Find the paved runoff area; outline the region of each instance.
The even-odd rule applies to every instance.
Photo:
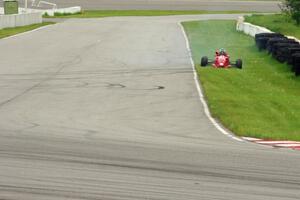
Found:
[[[236,141],[224,135],[214,127],[205,114],[197,92],[185,39],[178,22],[182,20],[213,19],[235,19],[238,15],[202,15],[204,16],[133,17],[94,19],[73,19],[29,33],[6,39],[0,41],[0,165],[0,199],[11,200],[31,200],[94,199],[135,200],[145,199],[166,200],[210,200],[214,199],[231,200],[298,200],[300,195],[300,152],[287,149],[274,149],[248,142]]]
[[[275,12],[280,11],[280,7],[278,5],[281,1],[263,0],[83,0],[46,0],[46,2],[56,3],[60,7],[64,7],[81,6],[85,9],[100,10],[151,10],[153,9],[158,10],[224,10],[233,10],[252,11]],[[43,3],[42,2],[41,6],[51,8],[51,6]],[[20,0],[20,4],[23,5],[25,0]]]

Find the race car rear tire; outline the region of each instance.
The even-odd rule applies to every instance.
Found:
[[[205,56],[201,58],[201,66],[204,67],[208,65],[208,58],[209,57]]]
[[[241,59],[237,59],[236,62],[236,64],[235,64],[237,68],[242,69],[242,60]]]

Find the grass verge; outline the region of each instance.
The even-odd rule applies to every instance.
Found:
[[[241,33],[235,31],[235,21],[197,21],[182,23],[187,33],[191,46],[193,58],[195,63],[199,63],[202,56],[207,55],[212,58],[216,49],[223,47],[230,53],[232,59],[242,58],[244,62],[244,69],[240,70],[236,69],[215,69],[210,67],[204,68],[196,65],[197,71],[207,99],[209,107],[213,116],[221,121],[224,125],[235,133],[240,136],[247,136],[267,139],[300,140],[300,102],[299,98],[300,94],[300,79],[295,77],[287,65],[279,63],[265,52],[259,52],[255,46],[254,39]]]
[[[75,14],[60,14],[56,13],[54,17],[45,16],[43,17],[50,18],[100,18],[104,17],[123,16],[160,16],[179,15],[186,15],[207,14],[225,14],[246,13],[257,13],[255,12],[235,11],[189,11],[184,11],[160,10],[87,10],[83,12]]]
[[[45,22],[40,24],[35,24],[26,26],[11,28],[0,29],[0,39],[14,35],[25,32],[39,28],[43,26],[49,25],[54,23],[52,22]]]
[[[278,32],[287,35],[294,36],[298,38],[300,38],[300,26],[297,26],[295,22],[294,21],[283,14],[265,15],[258,15],[257,14],[250,16],[246,16],[245,19],[248,22],[257,25],[265,27],[275,32]]]

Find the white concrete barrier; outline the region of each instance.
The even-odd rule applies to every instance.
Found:
[[[79,6],[74,6],[76,7],[62,8],[56,9],[58,8],[52,9],[37,9],[29,8],[27,9],[23,8],[19,8],[19,13],[42,13],[43,15],[46,14],[49,16],[53,16],[56,14],[54,13],[65,14],[74,14],[82,12],[82,8]],[[4,14],[4,11],[3,7],[0,7],[0,14]]]
[[[11,15],[0,15],[0,29],[7,28],[15,27],[20,26],[24,26],[34,24],[42,23],[42,14],[41,12],[37,12],[38,13],[15,14]]]
[[[41,10],[31,9],[32,8],[27,8],[27,12],[26,11],[26,9],[24,8],[19,7],[18,12],[19,14],[23,13],[27,13],[37,12],[41,12]],[[0,7],[0,15],[4,15],[4,8],[2,7]]]
[[[245,32],[244,33],[253,37],[255,37],[256,34],[261,33],[271,33],[273,32],[264,27],[259,26],[251,24],[251,23],[244,22],[244,17],[239,17],[237,21],[236,28],[237,31]],[[300,41],[299,39],[292,36],[285,36],[296,41],[300,43]]]
[[[244,22],[244,17],[239,17],[237,21],[236,29],[237,31],[241,31],[248,35],[252,36],[253,38],[256,34],[261,33],[270,33],[273,32],[268,29],[264,27],[259,27],[261,26],[254,25],[250,23]]]
[[[47,14],[49,16],[54,16],[56,13],[61,14],[73,14],[80,13],[82,10],[80,6],[76,6],[76,7],[63,8],[57,9],[41,10],[39,10],[43,12],[43,14]]]
[[[251,24],[251,23],[244,22],[244,17],[239,17],[237,21],[236,28],[237,31],[245,32],[244,33],[253,37],[255,37],[255,34],[262,33],[271,33],[273,32],[264,27],[259,26]],[[292,36],[287,36],[288,38],[293,39],[299,42],[300,44],[300,40],[299,39]]]
[[[298,42],[300,43],[300,40],[299,39],[292,36],[286,36],[290,39],[293,39]]]
[[[50,16],[54,16],[56,13],[63,14],[73,14],[80,13],[82,10],[80,6],[79,6],[67,8],[55,9],[44,10],[38,9],[29,9],[19,8],[19,12],[20,14],[7,15],[3,15],[4,11],[3,7],[0,7],[0,29],[20,26],[24,26],[33,24],[42,23],[42,15],[46,14]]]

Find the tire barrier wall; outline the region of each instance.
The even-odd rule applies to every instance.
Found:
[[[9,15],[0,15],[0,29],[7,28],[11,28],[20,26],[24,26],[34,24],[42,23],[42,13],[38,12],[36,13],[17,14]]]
[[[278,61],[282,63],[286,63],[292,66],[291,69],[295,74],[296,76],[300,76],[300,42],[297,38],[290,36],[285,36],[281,34],[273,32],[263,27],[258,26],[248,23],[244,22],[244,18],[239,16],[236,26],[237,31],[241,31],[250,36],[255,37],[255,41],[257,46],[259,50],[266,50],[270,54]]]

